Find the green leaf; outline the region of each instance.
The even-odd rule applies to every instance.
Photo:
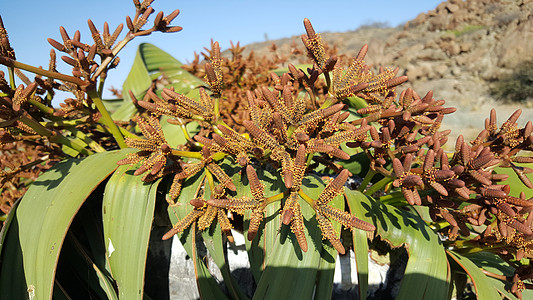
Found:
[[[115,112],[117,109],[121,107],[124,102],[125,101],[121,98],[116,98],[118,99],[102,99],[102,101],[107,110],[111,113]]]
[[[12,207],[11,207],[10,211],[5,220],[2,228],[0,231],[0,255],[2,252],[2,248],[4,244],[4,241],[7,235],[8,230],[15,215],[15,211],[16,211],[20,202],[21,201],[16,201]],[[0,262],[1,264],[1,260],[0,258]]]
[[[499,275],[503,275],[511,278],[514,274],[515,269],[511,266],[499,256],[493,253],[489,252],[478,252],[471,254],[467,255],[468,260],[469,259],[480,268],[485,270]],[[512,285],[508,281],[504,281],[494,278],[486,276],[490,283],[490,284],[496,288],[500,293],[504,295],[510,299],[519,299],[508,291]],[[522,299],[533,299],[533,291],[528,289],[522,290]]]
[[[101,211],[102,205],[102,197],[105,189],[105,185],[100,185],[90,196],[85,202],[78,212],[69,229],[68,233],[61,251],[56,274],[56,278],[54,292],[61,287],[70,298],[84,298],[88,295],[93,295],[99,299],[118,299],[113,282],[114,281],[110,274],[107,262],[103,232]]]
[[[365,300],[368,292],[369,265],[368,267],[368,254],[369,250],[367,234],[364,230],[355,230],[352,234],[353,243],[357,274],[358,279],[359,299]]]
[[[495,168],[495,172],[499,174],[506,174],[510,176],[503,184],[509,184],[511,188],[509,194],[510,196],[519,197],[521,192],[525,192],[525,198],[528,199],[533,197],[533,189],[530,189],[523,184],[514,171],[510,168],[505,168],[499,167]],[[529,163],[515,163],[515,165],[523,167],[527,167],[532,168],[533,164]],[[525,175],[533,182],[533,172]]]
[[[146,43],[139,44],[139,51],[146,66],[147,70],[152,77],[152,78],[162,76],[169,82],[165,86],[165,88],[173,87],[177,93],[186,94],[200,86],[205,85],[205,82],[201,79],[193,75],[181,67],[183,64],[166,52],[152,44]]]
[[[368,104],[365,100],[361,98],[356,96],[353,96],[351,97],[346,98],[346,101],[350,108],[354,108],[356,112],[357,110],[368,106]],[[360,115],[356,113],[359,117],[357,118],[360,118]]]
[[[2,258],[0,268],[0,299],[8,295],[8,299],[26,299],[33,295],[34,299],[51,299],[56,267],[64,238],[75,215],[85,200],[100,183],[117,167],[116,162],[124,157],[130,150],[123,150],[95,154],[83,159],[71,159],[61,162],[39,177],[31,186],[15,211],[10,225],[7,231],[2,248]]]
[[[446,297],[448,291],[447,262],[444,249],[437,235],[416,213],[384,204],[357,191],[347,190],[346,194],[351,212],[359,218],[375,225],[377,229],[376,234],[386,241],[393,247],[406,246],[409,255],[409,259],[397,299],[442,299]]]
[[[479,252],[473,253],[465,256],[474,263],[480,268],[482,268],[490,272],[500,275],[504,275],[509,277],[513,277],[515,269],[511,266],[499,256],[493,253],[489,252]]]
[[[142,58],[141,48],[139,47],[131,69],[126,79],[123,84],[122,88],[123,102],[121,106],[111,115],[113,120],[128,120],[135,114],[136,110],[128,91],[131,91],[137,99],[142,99],[144,95],[151,85],[152,81],[150,77],[146,66]]]
[[[130,165],[125,165],[118,168],[106,185],[102,209],[103,217],[104,238],[110,267],[110,271],[118,286],[119,298],[124,299],[142,299],[144,287],[144,277],[147,252],[155,205],[158,180],[152,183],[146,183],[141,180],[141,176],[134,176]]]
[[[322,236],[316,220],[314,210],[306,203],[302,200],[299,200],[304,219],[305,227],[304,231],[306,236],[308,247],[308,252],[302,252],[297,243],[295,236],[287,225],[282,225],[274,243],[274,247],[272,251],[266,258],[266,265],[258,285],[253,299],[309,299],[312,297],[319,267],[322,259],[326,259],[330,263],[334,262],[335,258],[328,254],[322,252]],[[313,176],[304,177],[302,189],[309,196],[316,199],[320,193],[324,185],[319,179]]]
[[[338,256],[338,252],[330,243],[323,239],[322,251],[320,263],[316,282],[315,299],[327,299],[331,297],[333,289],[335,266],[336,260]],[[329,205],[344,211],[344,197],[341,194],[332,200]],[[333,220],[332,221],[335,231],[340,234],[343,225],[338,222]],[[332,259],[325,259],[327,258],[334,258]]]
[[[368,288],[368,275],[369,277],[368,256],[369,248],[368,243],[367,232],[357,229],[352,232],[353,245],[356,264],[358,281],[359,299],[366,299]],[[348,206],[352,214],[359,208],[358,204],[360,199],[367,198],[363,194],[347,191],[345,195]],[[359,218],[370,223],[372,219],[361,215],[355,215]]]
[[[198,78],[181,68],[182,64],[166,52],[151,44],[145,43],[141,43],[139,47],[131,69],[122,87],[123,103],[112,115],[114,120],[129,120],[137,111],[132,102],[128,91],[131,91],[137,99],[142,99],[147,91],[150,87],[153,79],[163,75],[168,82],[164,87],[168,88],[173,87],[177,93],[187,94],[190,91],[204,84],[202,80]],[[157,87],[159,94],[163,87]],[[114,102],[113,105],[118,106]]]
[[[239,286],[231,274],[225,252],[227,245],[220,227],[215,221],[211,226],[209,230],[202,231],[202,237],[205,245],[211,257],[220,270],[224,280],[224,282],[233,300],[234,299],[248,299],[248,298]],[[233,182],[240,182],[240,173],[235,172],[241,168],[232,165],[229,160],[224,160],[221,166],[228,176],[232,177]],[[208,188],[204,194],[204,198],[206,199],[211,196]]]
[[[363,116],[357,113],[357,109],[352,107],[347,107],[349,108],[345,111],[348,111],[350,114],[346,119],[345,121],[347,122],[351,122],[359,119]]]
[[[167,116],[162,116],[160,122],[162,130],[166,140],[171,147],[176,147],[180,145],[185,145],[187,141],[186,137],[181,129],[178,125],[171,124],[166,121],[171,118]],[[193,122],[188,122],[185,126],[189,135],[192,137],[200,131],[200,127],[197,122],[191,121]]]
[[[247,229],[249,225],[250,211],[246,211],[244,215],[244,228],[245,244],[252,273],[256,282],[259,282],[265,266],[266,258],[272,251],[274,244],[278,237],[277,234],[280,228],[279,211],[281,206],[279,200],[265,207],[265,216],[260,226],[256,237],[251,242],[246,238],[248,233]],[[284,192],[285,188],[283,181],[279,173],[269,165],[262,165],[261,167],[257,166],[255,170],[264,187],[264,196],[267,198]],[[248,180],[246,175],[242,175],[242,178],[233,178],[236,188],[236,195],[252,197]]]
[[[357,175],[362,178],[369,171],[370,167],[370,161],[366,153],[362,152],[350,156],[352,157],[348,160],[342,160],[338,162],[336,162],[344,168],[348,169],[352,174]]]
[[[62,248],[60,259],[58,265],[56,277],[56,286],[54,290],[61,286],[63,287],[71,298],[82,298],[88,295],[96,295],[98,299],[119,299],[109,278],[97,267],[74,234],[69,232]]]
[[[191,245],[190,249],[191,251],[190,255],[194,260],[194,265],[196,278],[200,295],[200,299],[228,299],[218,286],[217,282],[212,276],[204,262],[205,257],[201,257],[197,252],[197,242],[196,237],[199,236],[196,231],[196,226],[190,227],[191,234],[188,235],[192,238],[191,243],[186,243]]]
[[[229,292],[233,299],[247,299],[247,297],[237,283],[231,274],[225,255],[226,242],[223,239],[223,234],[219,225],[214,222],[209,230],[205,230],[201,232],[203,239],[205,245],[211,257],[220,270],[224,280],[224,282]]]
[[[197,226],[195,221],[191,226],[182,232],[178,233],[179,239],[189,256],[194,259],[195,272],[198,288],[201,298],[206,299],[228,299],[218,286],[217,282],[210,273],[203,260],[205,258],[197,254],[197,239],[201,240],[202,234],[197,232]],[[193,206],[189,204],[189,201],[197,197],[205,178],[205,172],[202,171],[191,178],[186,179],[183,183],[183,186],[176,205],[169,205],[168,210],[169,217],[172,223],[175,224],[193,210]],[[209,194],[209,188],[205,191]]]
[[[297,70],[300,69],[306,74],[308,75],[308,73],[307,69],[309,68],[313,68],[313,65],[311,64],[298,64],[294,66]],[[281,76],[285,73],[288,73],[290,69],[286,68],[278,68],[280,69],[275,69],[270,72],[277,74],[275,75]]]
[[[493,284],[488,278],[479,268],[479,267],[466,257],[452,251],[446,251],[449,257],[459,265],[467,274],[471,279],[474,285],[478,299],[497,300],[501,299],[501,298],[496,288]]]
[[[365,299],[368,292],[368,242],[367,231],[356,229],[352,232],[353,246],[355,258],[355,263],[357,270],[357,279],[359,291],[359,299]],[[359,208],[359,202],[366,199],[366,196],[361,193],[354,193],[348,190],[345,195],[348,206],[352,214]],[[371,222],[370,218],[365,218],[364,216],[356,215],[358,218],[368,222]]]

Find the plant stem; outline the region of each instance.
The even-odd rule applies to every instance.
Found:
[[[374,170],[370,169],[369,169],[358,190],[363,193],[373,177],[376,173]]]
[[[31,72],[32,73],[59,80],[70,82],[82,86],[87,85],[88,83],[79,78],[72,76],[67,75],[60,73],[46,70],[22,63],[6,57],[0,56],[0,63],[11,68],[16,68]]]
[[[446,227],[450,226],[449,222],[445,221],[438,221],[440,222],[435,222],[431,223],[431,228],[435,230],[436,231],[440,230]]]
[[[186,125],[181,118],[177,118],[176,120],[179,124],[180,128],[186,139],[190,144],[195,146],[199,148],[202,148],[203,145],[202,144],[197,142],[191,138],[187,130]]]
[[[112,55],[105,58],[101,63],[99,67],[93,75],[92,74],[91,80],[96,80],[100,74],[106,70],[109,64],[121,50],[121,49],[125,47],[128,42],[132,40],[135,36],[130,32],[129,32],[124,39],[119,42],[112,50]]]
[[[311,99],[312,105],[314,110],[318,109],[318,105],[316,99],[315,93],[314,92],[314,88],[308,87],[310,88],[306,88],[307,91]]]
[[[287,137],[290,138],[292,137],[292,135],[296,129],[298,127],[291,125],[287,128]]]
[[[304,193],[302,189],[301,188],[298,192],[299,196],[306,202],[311,206],[313,206],[314,201],[311,197]]]
[[[92,149],[97,153],[106,151],[104,148],[95,141],[89,137],[84,133],[80,130],[73,127],[68,128],[68,129],[74,136],[78,138],[85,143]]]
[[[393,180],[391,179],[393,178],[385,177],[370,187],[364,194],[367,195],[371,195],[378,191]]]
[[[14,72],[14,67],[8,67],[8,71],[9,75],[10,83],[11,88],[14,90],[16,89],[16,86]]]
[[[29,99],[29,103],[33,106],[37,108],[41,111],[49,115],[51,115],[54,113],[54,109],[45,105],[45,104],[39,102],[33,99]]]
[[[214,109],[215,118],[215,122],[218,122],[218,120],[220,117],[220,97],[215,96]]]
[[[76,120],[65,120],[57,121],[45,122],[41,122],[42,125],[48,128],[59,127],[68,127],[75,126],[87,123],[87,120],[82,119],[78,119]]]
[[[118,127],[113,121],[109,113],[105,107],[98,93],[95,89],[87,89],[87,93],[94,103],[101,114],[100,120],[108,129],[115,139],[120,148],[127,148],[127,145],[125,143],[124,138],[121,132]]]
[[[327,91],[329,92],[331,87],[331,79],[329,73],[330,72],[325,72],[324,75],[326,82]]]
[[[266,206],[276,201],[278,201],[284,198],[284,193],[280,193],[269,197],[265,199],[265,203],[264,205]]]
[[[85,149],[85,147],[79,139],[71,140],[67,138],[60,133],[51,131],[46,128],[36,121],[27,116],[21,116],[20,121],[32,128],[34,130],[40,135],[49,138],[53,142],[59,143],[63,145],[67,146],[80,153],[88,156],[94,153],[89,150]]]
[[[118,127],[123,136],[127,138],[134,139],[141,139],[140,137],[132,133],[121,127]],[[101,132],[110,132],[105,128],[101,125],[104,125],[100,119],[98,122],[98,124],[95,124],[95,128]]]
[[[381,202],[385,204],[396,206],[394,205],[398,204],[408,204],[408,203],[405,199],[402,192],[394,192],[380,197],[379,200]]]
[[[306,163],[305,166],[308,167],[311,163],[312,159],[313,161],[314,152],[312,152],[308,154],[306,159]]]
[[[211,192],[213,192],[215,186],[213,177],[211,173],[206,168],[205,171],[205,178],[207,179]]]
[[[202,155],[200,152],[184,151],[174,150],[173,148],[172,153],[172,154],[177,156],[184,157],[200,159],[202,159]]]
[[[465,255],[486,251],[490,252],[499,249],[504,248],[507,246],[503,243],[495,244],[485,246],[478,243],[476,243],[470,240],[459,240],[461,241],[456,241],[453,243],[448,246],[450,246],[456,248],[453,250],[463,254],[461,255]]]
[[[105,72],[101,74],[99,82],[97,91],[100,96],[101,97],[102,97],[105,84],[106,76],[107,78],[107,73]]]
[[[222,152],[218,152],[212,155],[213,160],[218,161],[226,157],[227,155],[226,153]]]

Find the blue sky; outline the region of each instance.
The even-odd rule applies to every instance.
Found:
[[[209,45],[211,37],[220,43],[222,49],[229,47],[229,41],[239,42],[243,45],[251,43],[288,37],[304,33],[302,22],[303,18],[309,18],[317,32],[339,32],[357,29],[359,26],[375,22],[387,22],[392,26],[396,26],[416,17],[419,13],[434,9],[441,1],[435,0],[393,1],[350,1],[344,0],[316,1],[312,0],[302,1],[239,1],[235,0],[221,1],[204,0],[197,1],[156,0],[152,5],[156,11],[162,10],[167,14],[176,9],[180,9],[181,13],[172,24],[184,27],[182,32],[170,34],[155,33],[147,37],[141,37],[134,40],[119,54],[121,61],[119,68],[111,73],[107,81],[107,88],[114,86],[120,88],[129,71],[134,58],[137,45],[142,42],[153,43],[183,62],[192,61],[194,51],[199,52]],[[126,15],[134,16],[133,2],[129,0],[112,1],[94,0],[18,1],[0,0],[0,12],[18,60],[27,64],[47,66],[51,47],[46,40],[49,37],[61,41],[59,26],[64,26],[71,37],[77,29],[81,31],[82,42],[93,44],[87,25],[87,19],[91,19],[99,30],[103,31],[103,22],[108,21],[112,32],[119,23],[125,23]],[[153,21],[154,14],[149,22]]]

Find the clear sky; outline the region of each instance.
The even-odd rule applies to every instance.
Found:
[[[156,0],[152,5],[157,12],[162,10],[167,14],[176,9],[180,9],[181,13],[172,24],[184,27],[181,32],[169,34],[155,33],[147,37],[139,37],[129,44],[119,55],[121,62],[118,69],[111,72],[107,84],[108,88],[112,86],[120,88],[128,73],[134,58],[137,45],[142,42],[152,43],[184,62],[192,61],[194,51],[200,53],[204,47],[209,46],[211,38],[219,42],[223,50],[229,47],[229,41],[238,42],[242,45],[293,36],[304,33],[302,22],[303,18],[309,18],[317,32],[339,32],[357,29],[359,26],[376,22],[386,22],[392,26],[400,25],[424,12],[434,9],[441,1],[437,0],[424,0],[402,1],[395,0],[375,1],[338,0],[322,1],[309,0],[305,1],[275,0],[266,1],[238,0],[217,1],[211,0],[196,1]],[[131,0],[84,0],[59,0],[53,1],[31,0],[0,0],[0,12],[18,60],[27,64],[47,66],[51,47],[47,41],[48,37],[61,41],[59,26],[64,26],[71,37],[77,29],[81,31],[82,42],[93,44],[87,24],[87,19],[91,19],[99,30],[103,31],[103,22],[108,21],[112,32],[120,22],[125,24],[126,15],[134,16],[134,8]],[[149,20],[149,25],[153,20],[155,13]],[[125,25],[121,38],[127,29]],[[57,63],[64,65],[62,61]]]

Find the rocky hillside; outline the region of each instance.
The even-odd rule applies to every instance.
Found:
[[[498,122],[502,122],[517,108],[523,108],[522,124],[529,120],[533,120],[533,111],[531,101],[523,103],[504,103],[493,98],[489,92],[489,88],[505,75],[513,73],[524,62],[533,60],[533,0],[449,0],[440,4],[433,10],[421,14],[401,27],[393,28],[362,28],[356,31],[340,33],[322,33],[323,39],[329,43],[336,45],[340,53],[355,55],[363,44],[369,44],[370,49],[366,57],[368,63],[387,66],[400,67],[400,72],[408,76],[412,87],[421,95],[432,89],[436,98],[447,100],[447,105],[457,107],[459,112],[448,118],[446,127],[470,136],[480,131],[491,107],[498,107]],[[274,41],[281,53],[288,53],[294,43],[300,44],[300,37],[295,37]],[[249,50],[265,54],[272,41],[247,46]],[[314,24],[316,29],[320,29],[320,24]]]

